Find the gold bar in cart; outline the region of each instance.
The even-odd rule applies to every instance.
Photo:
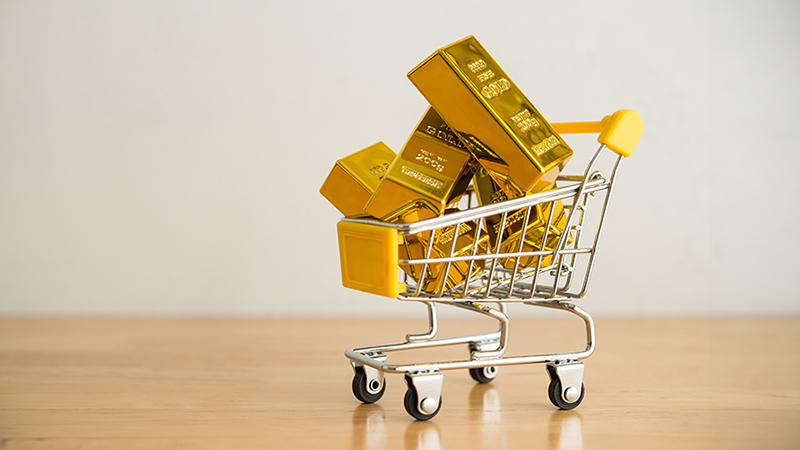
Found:
[[[331,171],[320,189],[320,193],[338,209],[344,216],[351,217],[365,216],[364,207],[374,192],[396,155],[391,149],[381,141],[364,149],[338,160]]]
[[[514,253],[520,251],[525,252],[542,250],[541,242],[544,236],[544,231],[549,215],[551,206],[555,207],[544,250],[552,251],[557,243],[565,227],[567,218],[561,200],[557,200],[549,203],[534,205],[531,210],[523,245],[522,250],[519,249],[519,241],[523,232],[524,218],[527,207],[508,214],[503,229],[500,253]],[[473,185],[478,202],[482,206],[503,201],[507,199],[504,193],[483,169],[478,169],[473,178]],[[490,236],[491,248],[495,250],[500,232],[502,215],[496,215],[485,218],[485,226]],[[520,258],[518,268],[526,268],[537,265],[538,257]],[[506,269],[513,269],[515,262],[515,257],[499,261]],[[544,257],[542,268],[550,264],[551,257]],[[543,191],[554,189],[558,186],[554,183],[547,186]],[[569,243],[573,242],[570,236]]]
[[[502,214],[486,217],[484,221],[486,230],[489,236],[492,249],[495,249],[501,228],[503,229],[502,237],[504,241],[515,234],[521,232],[527,208],[508,213],[506,217],[505,226],[502,225]],[[473,186],[478,203],[483,206],[508,200],[507,195],[489,175],[485,168],[481,167],[475,171],[473,178]],[[528,220],[528,229],[545,226],[546,217],[542,214],[542,205],[534,205],[531,209],[531,213]]]
[[[430,258],[443,258],[449,256],[453,238],[457,239],[452,256],[465,256],[473,254],[476,231],[474,222],[469,222],[458,225],[458,236],[456,236],[455,224],[439,230],[435,234],[433,247],[430,254]],[[443,273],[447,267],[446,263],[440,263],[428,264],[423,283],[423,290],[433,294],[439,288],[443,276],[446,276],[444,291],[449,290],[465,281],[470,270],[470,261],[465,261],[452,262],[447,274]],[[422,259],[426,257],[426,250],[430,240],[428,232],[407,237],[399,247],[399,259]],[[403,270],[414,279],[418,281],[423,265],[400,265]],[[477,254],[488,254],[489,236],[482,232],[482,236],[478,239]],[[474,261],[469,278],[473,279],[484,270],[484,261]]]
[[[546,221],[539,226],[529,227],[524,239],[522,248],[520,251],[519,242],[522,232],[512,235],[501,244],[501,253],[529,252],[534,251],[553,251],[565,229],[567,217],[561,201],[559,200],[547,204],[541,209]],[[536,266],[539,256],[520,257],[518,269]],[[542,244],[546,222],[550,212],[550,208],[554,208],[552,219],[544,246]],[[513,270],[517,258],[504,258],[500,262],[505,268]],[[552,263],[552,256],[544,256],[540,267],[546,267]],[[574,240],[569,235],[567,244]],[[557,188],[553,184],[552,189]]]
[[[432,108],[428,109],[390,167],[364,209],[367,214],[387,222],[412,222],[442,215],[447,206],[460,198],[468,186],[475,165],[469,153]]]
[[[439,50],[407,73],[410,80],[459,137],[504,192],[513,198],[542,190],[554,182],[561,170],[573,153],[571,149],[475,38],[470,36]]]

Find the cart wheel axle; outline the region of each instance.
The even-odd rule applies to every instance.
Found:
[[[562,398],[562,387],[559,380],[551,380],[548,390],[548,395],[552,404],[562,410],[571,410],[577,407],[582,401],[584,397],[585,391],[583,383],[581,384],[580,393],[578,394],[577,388],[573,386],[567,388],[566,395],[570,400],[575,398],[575,400],[571,402]]]
[[[365,371],[363,367],[357,367],[352,383],[352,390],[355,397],[360,401],[364,403],[374,403],[381,399],[385,392],[386,386],[385,378],[382,382],[378,379],[374,378],[368,381]]]
[[[497,366],[490,366],[486,367],[473,368],[469,369],[469,373],[472,378],[479,383],[484,384],[488,383],[495,379],[498,374],[498,370]]]
[[[404,407],[408,414],[420,421],[427,421],[437,415],[441,408],[442,402],[441,395],[439,398],[438,405],[436,400],[431,397],[424,397],[420,403],[418,400],[418,395],[416,389],[410,385],[405,394],[404,401]]]

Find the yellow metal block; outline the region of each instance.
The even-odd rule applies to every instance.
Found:
[[[471,178],[474,164],[468,151],[432,108],[429,108],[404,146],[387,171],[384,177],[364,208],[366,213],[383,221],[396,223],[401,222],[408,223],[441,215],[448,206],[460,197],[466,189]]]
[[[394,152],[381,141],[364,149],[338,160],[331,171],[320,189],[320,193],[327,199],[345,216],[352,217],[365,216],[363,209],[396,156]]]
[[[343,286],[365,292],[388,297],[395,298],[404,290],[404,285],[398,282],[398,247],[400,240],[397,231],[393,229],[377,225],[340,221],[337,225],[341,273]]]
[[[524,237],[522,248],[520,250],[520,238],[523,233],[516,233],[503,242],[501,246],[501,253],[508,253],[538,251],[550,251],[554,250],[565,229],[567,220],[567,216],[560,200],[551,204],[547,204],[543,210],[545,217],[545,224],[550,212],[550,208],[553,204],[555,208],[545,244],[542,246],[545,228],[544,223],[533,228],[529,227],[527,232]],[[538,256],[519,258],[519,263],[518,268],[535,267],[539,258]],[[513,269],[517,258],[506,258],[499,262],[507,269]],[[541,267],[545,267],[552,263],[552,256],[543,256]],[[568,243],[572,243],[572,237],[568,236]]]
[[[505,193],[511,198],[542,190],[555,181],[559,173],[573,153],[571,149],[475,38],[470,36],[437,51],[409,72],[408,77]]]
[[[522,230],[527,207],[507,214],[504,227],[502,223],[502,214],[486,217],[484,221],[484,227],[490,238],[491,249],[496,249],[497,240],[500,235],[501,227],[503,231],[502,236],[503,241]],[[479,205],[483,206],[508,200],[507,194],[499,186],[483,167],[475,171],[473,178],[473,186]],[[544,225],[546,217],[543,216],[541,205],[535,205],[532,209],[528,221],[529,229]]]
[[[473,262],[470,272],[470,263],[466,261],[452,262],[449,269],[445,275],[446,263],[428,264],[423,283],[423,290],[429,293],[436,293],[439,289],[442,279],[446,276],[444,290],[448,290],[462,283],[467,277],[468,271],[472,279],[484,270],[484,263],[480,261]],[[457,237],[455,226],[450,226],[438,231],[434,238],[434,244],[430,254],[430,258],[442,258],[449,256],[453,239],[456,239],[455,247],[452,256],[461,256],[472,255],[475,241],[476,230],[473,224],[460,224]],[[402,242],[399,248],[399,259],[423,259],[426,255],[426,251],[430,238],[429,233],[422,233],[418,235],[406,237]],[[422,265],[400,265],[402,269],[415,280],[419,280],[419,276],[422,269]],[[477,254],[487,254],[489,238],[484,232],[478,242]]]

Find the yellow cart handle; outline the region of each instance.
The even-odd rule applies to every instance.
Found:
[[[597,140],[619,155],[626,157],[630,156],[643,131],[643,123],[639,114],[632,110],[619,110],[614,113],[604,117],[601,121],[593,122],[568,122],[551,124],[558,133],[600,133]]]

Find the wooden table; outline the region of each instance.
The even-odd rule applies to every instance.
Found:
[[[414,422],[401,407],[405,386],[400,375],[387,375],[387,392],[378,404],[362,405],[351,394],[352,371],[342,351],[347,347],[399,341],[408,332],[424,331],[426,320],[357,319],[32,319],[0,318],[0,448],[145,448],[536,448],[559,449],[646,448],[800,448],[800,319],[597,319],[597,352],[586,361],[586,398],[575,411],[556,411],[547,398],[548,379],[543,365],[503,367],[497,379],[487,385],[476,385],[465,371],[445,372],[442,411],[430,422]],[[582,324],[579,320],[548,318],[512,319],[510,352],[550,352],[583,348]],[[482,319],[444,319],[441,335],[491,330],[493,323]],[[398,354],[398,360],[429,360],[467,356],[466,348]]]

